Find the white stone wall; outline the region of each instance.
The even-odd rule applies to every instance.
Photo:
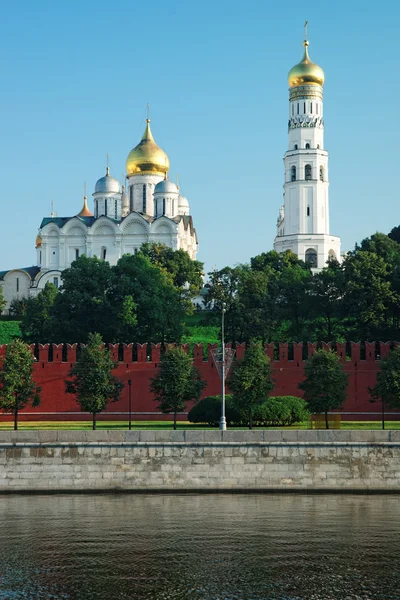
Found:
[[[48,491],[164,491],[168,490],[185,491],[333,491],[362,491],[399,492],[400,431],[337,431],[265,430],[219,432],[215,430],[170,431],[4,431],[0,432],[0,493]]]

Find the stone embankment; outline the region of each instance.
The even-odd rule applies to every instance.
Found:
[[[237,431],[193,430],[188,431],[0,431],[0,493],[19,492],[42,492],[113,491],[152,492],[191,491],[195,492],[316,491],[357,491],[400,492],[400,431],[325,431],[269,430]]]

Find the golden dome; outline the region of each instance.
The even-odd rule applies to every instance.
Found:
[[[147,119],[145,131],[140,142],[129,154],[126,163],[127,176],[138,174],[154,174],[163,175],[169,171],[169,160],[167,155],[155,142],[150,129],[150,119]]]
[[[288,83],[290,88],[305,85],[316,85],[323,86],[324,82],[324,73],[321,67],[320,67],[311,61],[308,54],[308,47],[309,43],[306,39],[303,43],[305,49],[302,61],[296,65],[289,71],[288,78]]]
[[[83,206],[81,210],[78,214],[77,216],[84,217],[93,217],[93,213],[89,210],[87,203],[87,198],[85,194],[84,198],[84,202]]]
[[[38,234],[36,238],[35,247],[37,248],[41,248],[42,244],[42,238],[40,234]]]

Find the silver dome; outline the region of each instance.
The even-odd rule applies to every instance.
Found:
[[[173,182],[166,179],[165,179],[157,183],[157,184],[154,189],[154,193],[165,193],[163,194],[171,193],[178,194],[178,190],[177,186]]]
[[[180,207],[185,207],[189,208],[189,202],[187,198],[181,195],[179,196],[178,205]]]
[[[109,173],[109,169],[107,167],[107,172],[105,176],[101,178],[96,182],[95,189],[95,193],[120,193],[120,185],[118,181],[112,177],[111,177]]]

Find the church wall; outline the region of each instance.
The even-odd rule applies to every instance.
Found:
[[[7,302],[6,309],[8,309],[10,304],[13,299],[21,299],[29,296],[30,281],[31,282],[29,275],[23,271],[19,270],[15,270],[10,272],[5,275],[3,283],[3,294],[4,298]]]
[[[21,420],[66,419],[90,418],[89,414],[81,417],[79,407],[72,396],[66,394],[64,381],[76,359],[76,345],[68,346],[63,350],[62,346],[53,345],[52,361],[49,360],[49,345],[39,346],[37,360],[34,366],[35,379],[42,388],[42,402],[36,409],[29,407],[21,413]],[[155,376],[160,360],[160,345],[151,345],[151,351],[144,345],[137,345],[137,360],[133,361],[132,344],[122,346],[123,361],[120,361],[115,373],[125,385],[119,402],[110,404],[103,418],[110,419],[126,419],[128,408],[128,379],[132,379],[132,403],[135,420],[171,420],[169,415],[161,416],[149,390],[150,378]],[[349,377],[347,397],[342,413],[342,418],[352,420],[380,420],[381,403],[371,404],[367,387],[375,385],[377,373],[380,368],[380,358],[387,356],[390,350],[390,343],[366,343],[362,358],[360,344],[352,342],[347,349],[346,344],[337,344],[336,349],[342,360],[344,369]],[[274,387],[270,395],[301,395],[298,386],[303,379],[305,362],[303,358],[305,352],[308,357],[317,349],[317,343],[299,344],[294,343],[290,354],[288,343],[281,343],[275,347],[275,344],[265,344],[265,352],[270,356]],[[220,394],[221,382],[213,363],[209,347],[204,361],[202,345],[194,345],[194,364],[199,368],[202,377],[208,384],[202,396]],[[240,343],[236,348],[237,357],[242,357],[246,346]],[[111,347],[114,359],[118,360],[119,349],[117,345]],[[394,412],[393,419],[400,419],[400,413]],[[12,416],[0,416],[0,419],[12,420]],[[0,346],[0,357],[5,351],[5,346]],[[326,349],[330,348],[330,344],[323,344]]]

